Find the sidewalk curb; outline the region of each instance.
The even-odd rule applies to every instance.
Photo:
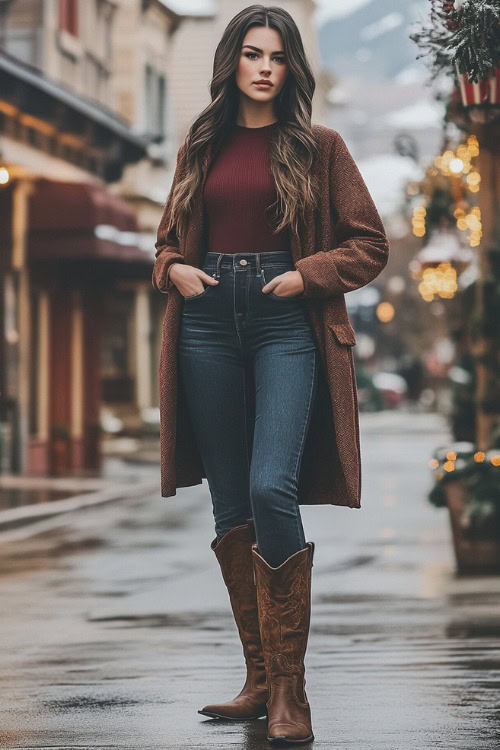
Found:
[[[87,492],[65,499],[45,502],[34,505],[26,505],[16,508],[0,511],[0,541],[12,541],[16,538],[23,538],[40,532],[41,522],[69,513],[91,507],[140,495],[159,492],[157,479],[122,485],[118,485],[93,492]],[[47,523],[42,525],[47,528]],[[22,532],[18,536],[17,532]]]

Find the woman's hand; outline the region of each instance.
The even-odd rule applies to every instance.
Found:
[[[289,297],[298,295],[304,291],[304,284],[302,276],[299,271],[288,271],[275,277],[262,287],[262,292],[267,293],[272,292],[278,296]]]
[[[174,263],[170,266],[168,275],[179,291],[185,297],[191,296],[202,293],[205,288],[201,282],[203,281],[207,284],[212,285],[217,285],[219,281],[210,276],[202,270],[190,265],[183,263]]]

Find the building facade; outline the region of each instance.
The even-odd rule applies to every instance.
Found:
[[[147,140],[133,131],[128,122],[109,107],[112,64],[111,33],[119,3],[104,0],[97,2],[12,0],[2,3],[0,71],[0,217],[1,230],[0,311],[3,334],[0,343],[0,472],[36,474],[96,471],[100,466],[100,413],[106,385],[103,375],[104,343],[110,311],[109,302],[131,278],[146,280],[151,274],[151,253],[141,250],[135,211],[128,203],[111,192],[107,186],[121,179],[125,165],[142,160],[147,154]]]

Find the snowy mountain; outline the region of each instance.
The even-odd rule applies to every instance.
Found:
[[[368,0],[364,5],[354,7],[350,13],[327,21],[318,27],[320,53],[322,65],[330,69],[338,82],[329,95],[331,110],[329,125],[341,133],[354,156],[383,217],[393,216],[401,203],[405,181],[420,178],[424,167],[434,157],[440,146],[444,109],[442,103],[436,102],[431,88],[425,85],[429,76],[424,61],[415,59],[420,52],[409,37],[413,23],[429,12],[428,0]],[[398,153],[397,144],[402,137],[413,146],[417,161]]]
[[[364,76],[368,75],[373,79],[385,80],[393,79],[406,69],[414,67],[417,50],[415,45],[408,37],[409,25],[427,12],[429,4],[424,0],[373,0],[367,4],[340,18],[331,19],[318,28],[320,53],[323,65],[332,69],[339,77]]]

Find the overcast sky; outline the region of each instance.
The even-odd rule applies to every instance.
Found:
[[[315,0],[316,8],[315,18],[317,23],[321,24],[327,19],[341,16],[366,4],[372,0]],[[192,13],[196,14],[210,11],[212,4],[211,0],[160,0],[180,14],[185,13]]]
[[[368,4],[372,0],[315,0],[317,8],[316,15],[316,20],[318,23],[322,23],[329,18],[341,16],[364,5]]]
[[[320,23],[331,17],[336,17],[344,15],[350,10],[354,10],[372,0],[314,0],[317,8],[316,14],[317,18]],[[208,10],[212,4],[209,0],[162,0],[166,5],[171,7],[179,13],[197,13]]]

